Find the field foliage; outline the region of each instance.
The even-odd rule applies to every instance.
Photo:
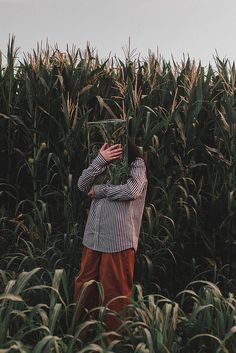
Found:
[[[59,49],[39,48],[18,61],[13,37],[9,42],[6,65],[0,59],[0,297],[0,352],[94,352],[177,353],[235,352],[236,346],[235,298],[236,284],[236,185],[235,162],[236,136],[236,70],[234,64],[216,57],[214,65],[206,67],[188,58],[179,63],[166,61],[150,52],[147,58],[141,60],[128,49],[124,61],[112,57],[102,61],[89,46],[84,51],[74,48],[63,53]],[[90,312],[83,323],[78,324],[75,319],[79,304],[72,303],[73,280],[79,269],[83,231],[89,206],[89,199],[77,190],[77,178],[87,164],[87,122],[110,119],[129,119],[130,135],[137,144],[143,147],[148,169],[149,185],[135,267],[135,283],[130,317],[123,321],[115,340],[109,343],[109,334],[104,329],[104,316],[111,314],[106,307],[97,308],[97,320]],[[87,326],[93,334],[90,342],[82,342],[81,333]]]

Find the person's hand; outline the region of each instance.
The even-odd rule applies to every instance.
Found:
[[[93,185],[88,193],[88,195],[90,198],[94,198],[95,196],[95,192],[94,187]]]
[[[99,152],[102,156],[107,162],[121,158],[122,158],[122,148],[120,144],[116,144],[111,146],[108,145],[108,143],[104,143]]]

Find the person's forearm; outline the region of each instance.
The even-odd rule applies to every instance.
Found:
[[[138,184],[136,181],[129,179],[127,183],[123,185],[109,185],[103,184],[94,186],[94,197],[97,198],[105,198],[105,197],[111,200],[118,200],[122,201],[131,200],[135,199],[140,196],[146,181],[145,180],[141,181]]]
[[[145,165],[143,163],[145,162],[136,161],[136,162],[131,169],[130,175],[128,179],[126,184],[118,185],[107,185],[109,184],[94,185],[94,198],[107,198],[111,200],[120,200],[122,201],[135,199],[140,196],[144,187],[147,182]]]
[[[99,175],[105,171],[108,163],[99,153],[98,155],[92,162],[88,168],[84,170],[78,180],[77,185],[79,189],[83,192],[88,193],[92,186],[97,176]]]

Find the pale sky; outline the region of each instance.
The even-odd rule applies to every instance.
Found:
[[[123,59],[124,55],[122,48],[128,45],[129,36],[131,40],[131,48],[136,50],[140,57],[147,57],[149,48],[154,52],[158,52],[167,60],[171,59],[171,53],[176,61],[182,60],[184,54],[201,61],[205,65],[213,61],[213,57],[218,51],[220,58],[228,58],[232,61],[236,59],[235,39],[236,31],[236,0],[230,0],[147,0],[29,0],[0,0],[0,49],[5,55],[9,36],[14,34],[16,38],[16,46],[21,48],[21,52],[29,52],[36,47],[37,42],[41,42],[45,45],[46,39],[52,47],[57,43],[60,50],[65,51],[67,43],[70,48],[73,44],[84,50],[88,40],[92,47],[98,50],[99,57],[104,58],[108,57],[109,53]]]

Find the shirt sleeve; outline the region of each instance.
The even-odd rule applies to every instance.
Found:
[[[88,193],[90,190],[97,176],[104,172],[106,170],[108,163],[102,156],[100,152],[96,158],[95,158],[87,169],[84,169],[81,175],[78,180],[77,185],[79,189],[83,192]]]
[[[146,168],[145,163],[142,158],[137,158],[131,163],[129,176],[126,184],[118,185],[113,185],[105,184],[95,185],[94,188],[95,194],[95,198],[107,198],[111,200],[121,200],[119,201],[132,200],[138,198],[141,194],[145,185],[147,182],[146,172]]]

